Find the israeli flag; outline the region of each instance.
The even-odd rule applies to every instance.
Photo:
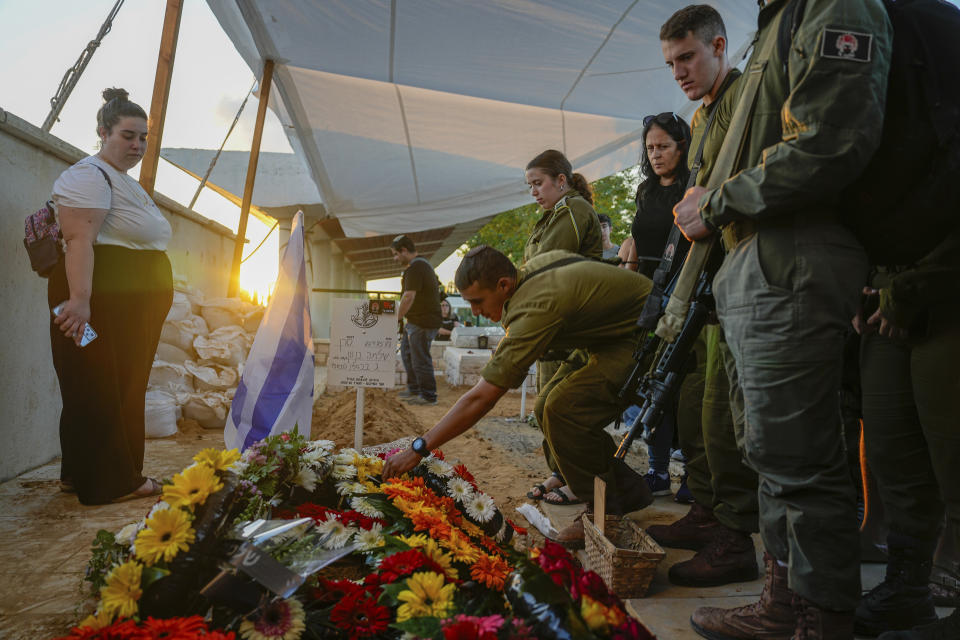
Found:
[[[293,429],[310,438],[314,377],[314,355],[304,252],[303,211],[295,215],[289,241],[281,259],[278,280],[247,359],[225,426],[224,440],[227,448],[237,448],[241,451],[265,437]]]

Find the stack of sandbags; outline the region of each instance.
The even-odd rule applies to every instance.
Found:
[[[175,290],[173,303],[163,327],[148,385],[148,404],[145,416],[148,422],[147,437],[163,437],[175,433],[176,417],[170,430],[171,416],[190,418],[210,429],[223,428],[228,410],[241,375],[243,366],[264,312],[264,308],[233,298],[205,298],[202,293],[178,283]]]

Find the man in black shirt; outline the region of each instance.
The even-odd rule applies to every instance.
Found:
[[[405,268],[402,278],[402,293],[397,318],[406,320],[401,342],[401,355],[407,375],[407,390],[398,395],[407,398],[407,403],[421,405],[437,405],[436,383],[430,350],[431,343],[441,325],[439,281],[428,261],[418,255],[412,240],[403,234],[392,240],[391,249],[394,260]]]

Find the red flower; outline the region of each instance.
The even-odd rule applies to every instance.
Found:
[[[467,470],[466,466],[461,463],[454,466],[454,472],[459,476],[470,483],[476,490],[477,487],[476,480],[472,474]]]
[[[291,519],[303,517],[308,517],[318,521],[326,519],[328,514],[332,514],[339,517],[340,512],[318,504],[307,502],[299,505],[294,509],[290,510],[286,510],[282,509],[274,511],[274,517],[281,519]]]
[[[310,591],[310,595],[314,600],[324,604],[331,604],[358,593],[364,591],[363,587],[348,580],[327,580],[323,578],[319,578],[318,586]]]
[[[374,524],[378,523],[384,526],[388,525],[387,521],[379,518],[372,518],[364,515],[354,510],[348,510],[341,513],[338,518],[345,526],[349,526],[355,524],[360,528],[364,530],[370,530]]]
[[[377,604],[374,598],[357,593],[342,600],[332,609],[329,620],[339,627],[349,632],[351,640],[355,638],[371,638],[376,637],[385,632],[391,617],[389,608]]]
[[[419,551],[415,549],[412,549],[396,553],[383,559],[379,569],[381,584],[386,584],[396,582],[399,578],[410,575],[417,570],[423,568],[429,560]]]
[[[571,594],[574,600],[578,600],[583,595],[587,595],[591,598],[606,605],[612,604],[606,601],[609,599],[610,594],[603,580],[599,575],[592,571],[584,571],[574,580],[571,589]]]
[[[627,615],[625,622],[613,630],[612,636],[612,640],[656,640],[656,637],[643,625],[631,616]]]
[[[444,460],[445,459],[444,455],[440,449],[435,449],[431,451],[433,455],[440,460]]]
[[[497,634],[482,630],[476,623],[466,620],[462,620],[451,624],[443,628],[444,640],[497,640]]]
[[[151,617],[141,623],[140,635],[137,637],[146,640],[167,638],[171,639],[192,638],[207,630],[206,624],[203,618],[199,616],[192,616],[187,618],[181,618],[158,619]]]
[[[506,519],[507,524],[510,526],[517,535],[528,535],[528,529],[519,526],[509,519]]]

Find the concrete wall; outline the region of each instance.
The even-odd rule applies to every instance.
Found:
[[[0,419],[0,482],[59,455],[58,425],[60,406],[58,385],[51,361],[49,338],[49,311],[46,300],[46,282],[32,272],[22,243],[24,218],[48,200],[53,183],[64,169],[88,154],[0,109],[0,252],[4,266],[0,270],[0,314],[3,325],[3,338],[0,347],[0,399],[3,409]],[[173,235],[168,251],[175,274],[210,296],[224,296],[226,292],[234,236],[230,230],[188,210],[166,197],[158,195],[155,200],[172,225]]]
[[[308,287],[316,288],[365,290],[366,283],[345,258],[334,242],[318,229],[314,229],[306,236],[308,263]],[[313,334],[314,339],[328,339],[330,331],[330,313],[333,298],[359,297],[363,294],[333,293],[312,292],[310,296],[310,305]],[[281,245],[286,242],[290,232],[288,225],[286,238],[281,234]]]

